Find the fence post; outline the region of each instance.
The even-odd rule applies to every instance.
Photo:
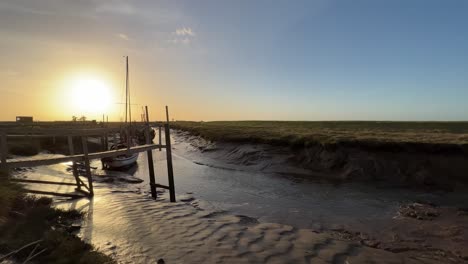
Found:
[[[166,150],[166,155],[167,163],[168,177],[170,196],[170,201],[172,202],[176,202],[175,193],[174,178],[173,174],[172,153],[170,135],[169,117],[168,106],[166,106],[166,115],[167,123],[165,126],[165,130]]]
[[[160,151],[162,150],[161,146],[162,142],[162,136],[161,134],[162,130],[162,126],[160,123],[158,126],[159,133],[158,131],[159,137],[159,151]]]
[[[7,145],[7,137],[6,132],[7,131],[3,130],[1,131],[0,132],[0,147],[1,145],[0,152],[0,159],[1,163],[0,165],[0,169],[5,170],[7,170],[7,156],[8,152]]]
[[[88,136],[82,136],[81,135],[84,158],[85,167],[86,171],[86,175],[88,179],[88,183],[90,195],[91,197],[94,196],[93,187],[92,177],[90,167],[90,162],[88,154],[87,137]]]
[[[77,169],[76,162],[74,161],[73,160],[72,165],[73,175],[75,178],[77,186],[77,190],[80,190],[81,188],[80,180],[79,177]],[[67,138],[68,140],[69,151],[69,155],[73,155],[75,154],[74,151],[73,138],[70,134]]]
[[[157,198],[156,185],[154,169],[154,165],[153,160],[152,151],[151,149],[147,151],[148,166],[150,181],[150,188],[152,197],[155,199]],[[146,106],[145,105],[146,121],[145,136],[146,140],[146,144],[151,144],[150,135],[150,129],[148,113],[148,107]]]

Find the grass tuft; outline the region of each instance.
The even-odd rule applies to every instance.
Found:
[[[41,240],[35,252],[43,252],[33,260],[38,263],[78,263],[83,264],[90,263],[115,263],[111,258],[101,253],[94,250],[92,246],[84,242],[74,235],[67,231],[68,227],[75,221],[82,217],[82,213],[74,210],[68,211],[61,210],[51,207],[52,200],[50,198],[29,196],[24,193],[19,185],[9,182],[7,177],[4,174],[0,176],[0,256],[7,254],[22,247],[30,242]],[[15,260],[21,262],[25,261],[35,246],[32,246],[20,251],[14,255]]]

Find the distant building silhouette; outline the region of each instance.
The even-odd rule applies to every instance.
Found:
[[[32,123],[33,121],[33,117],[31,116],[17,116],[16,118],[16,122],[23,123]]]

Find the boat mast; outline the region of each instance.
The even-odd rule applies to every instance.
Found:
[[[126,98],[125,109],[126,107],[125,112],[125,124],[127,124],[128,116],[128,74],[129,76],[128,69],[128,56],[126,56],[126,81],[125,85],[126,89]]]
[[[128,105],[129,117],[130,127],[132,123],[131,116],[131,103],[130,98],[131,96],[129,84],[129,77],[128,79],[129,74],[128,57],[127,55],[127,78],[128,100]]]

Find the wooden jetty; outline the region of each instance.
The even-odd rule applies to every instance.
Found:
[[[170,136],[169,115],[167,105],[166,107],[166,123],[156,123],[156,126],[159,131],[159,144],[152,143],[149,137],[151,127],[150,126],[147,107],[145,107],[146,113],[146,127],[145,132],[146,140],[146,144],[117,150],[107,150],[109,135],[115,140],[117,134],[122,132],[120,128],[97,128],[77,129],[63,128],[27,129],[15,127],[0,128],[0,169],[7,170],[15,168],[40,166],[49,165],[66,162],[72,162],[72,166],[75,183],[69,182],[59,182],[24,179],[11,179],[14,181],[26,183],[76,186],[75,193],[64,193],[50,192],[35,190],[26,190],[29,192],[38,194],[64,196],[67,197],[90,197],[94,196],[93,181],[90,164],[90,160],[123,155],[128,155],[140,152],[147,152],[151,194],[153,198],[157,198],[156,188],[163,188],[169,190],[170,198],[170,202],[176,202]],[[30,159],[11,160],[7,160],[8,150],[8,138],[53,138],[64,137],[68,140],[68,155],[61,157],[50,157]],[[153,148],[161,150],[162,148],[166,149],[166,155],[168,178],[168,186],[156,183],[152,153]],[[88,150],[88,138],[95,137],[100,138],[104,151],[90,153]],[[82,148],[82,154],[75,154],[74,145],[74,141],[78,138],[80,139]],[[77,166],[78,163],[84,164],[85,170],[85,181],[80,177]],[[163,145],[161,141],[161,128],[164,127],[165,137],[165,144]],[[126,131],[129,136],[131,131]]]

